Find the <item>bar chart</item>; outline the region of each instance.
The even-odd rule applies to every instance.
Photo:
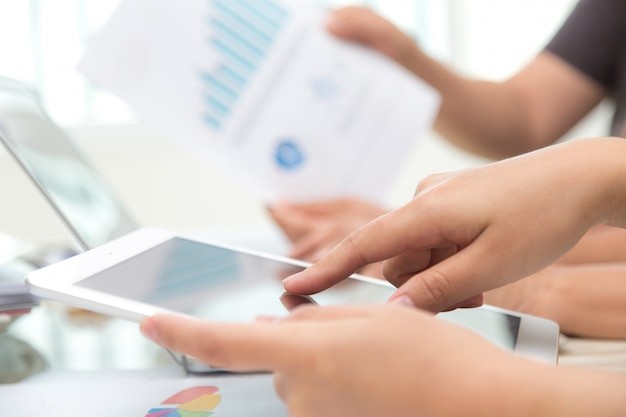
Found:
[[[249,85],[251,80],[258,72],[275,43],[289,16],[289,12],[277,2],[270,0],[209,0],[210,12],[206,20],[208,34],[207,43],[211,54],[216,58],[212,67],[201,72],[205,108],[204,121],[213,131],[221,131]]]

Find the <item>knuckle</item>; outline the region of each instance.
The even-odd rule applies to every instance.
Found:
[[[429,188],[434,184],[438,182],[437,177],[438,179],[440,174],[431,174],[424,177],[424,178],[419,181],[415,189],[414,195],[418,195],[419,194],[423,191]]]
[[[418,291],[425,293],[425,297],[419,294],[414,294],[421,299],[426,298],[427,305],[423,307],[430,307],[439,308],[446,305],[449,301],[450,295],[452,294],[453,286],[448,276],[437,270],[425,271],[418,279],[420,284],[418,287]]]
[[[424,193],[429,190],[437,187],[445,183],[449,180],[453,179],[455,175],[454,173],[437,173],[428,175],[421,180],[416,187],[414,197]]]
[[[385,261],[383,264],[383,268],[382,272],[385,279],[396,287],[399,287],[406,282],[405,274],[401,273],[395,266],[391,261]]]
[[[363,240],[364,236],[364,228],[360,227],[348,235],[344,241],[344,246],[345,252],[351,254],[356,257],[357,262],[362,266],[369,263],[369,260],[366,258],[361,250],[360,244]]]

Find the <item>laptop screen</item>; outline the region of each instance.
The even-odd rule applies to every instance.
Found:
[[[136,229],[137,227],[107,183],[70,141],[62,130],[54,124],[41,107],[35,92],[19,82],[0,78],[0,140],[50,203],[75,237],[83,249],[91,249]]]

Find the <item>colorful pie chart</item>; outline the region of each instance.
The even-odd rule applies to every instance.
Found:
[[[221,396],[217,394],[218,388],[210,386],[204,387],[193,387],[182,391],[170,397],[161,403],[160,406],[149,410],[145,417],[209,417],[214,413],[214,409],[218,406],[221,400]]]

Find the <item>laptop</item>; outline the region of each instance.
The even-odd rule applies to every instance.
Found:
[[[42,107],[36,91],[23,83],[11,79],[0,77],[0,140],[15,160],[22,168],[73,235],[82,250],[92,249],[139,228],[104,178],[99,174],[85,157],[72,143],[61,129],[51,120]]]

